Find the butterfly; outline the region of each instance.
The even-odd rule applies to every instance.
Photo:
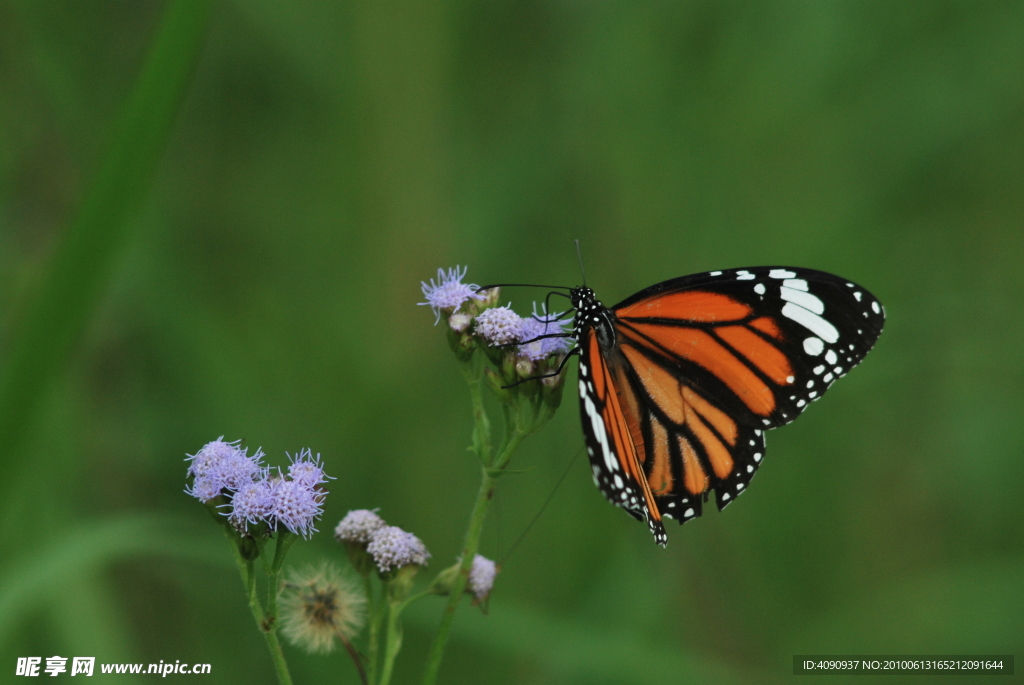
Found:
[[[886,314],[873,294],[853,282],[821,271],[787,267],[749,267],[684,276],[653,285],[608,309],[587,286],[572,288],[574,351],[580,356],[578,384],[582,425],[595,483],[606,498],[638,519],[646,521],[659,546],[668,543],[663,520],[669,517],[683,523],[699,516],[712,490],[720,511],[745,491],[764,458],[766,431],[792,422],[837,380],[860,362],[881,334]]]

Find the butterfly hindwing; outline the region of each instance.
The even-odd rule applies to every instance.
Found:
[[[671,361],[643,345],[634,346],[627,338],[620,338],[617,352],[628,362],[616,387],[629,389],[628,395],[636,398],[631,404],[640,408],[639,431],[634,431],[645,476],[661,513],[682,522],[700,516],[703,501],[710,490],[715,490],[718,507],[722,509],[744,491],[764,456],[764,430],[738,422],[711,399],[706,398],[690,386],[685,378],[675,373]]]

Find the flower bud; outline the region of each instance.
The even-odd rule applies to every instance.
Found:
[[[542,390],[542,394],[545,404],[553,411],[559,407],[562,397],[567,374],[564,369],[558,375],[542,379],[541,384]]]
[[[446,336],[450,347],[456,355],[457,359],[461,362],[468,362],[472,357],[476,349],[476,341],[469,329],[469,323],[461,332],[450,326],[447,330]],[[450,321],[457,316],[464,316],[459,314],[451,316]]]
[[[447,568],[440,572],[430,586],[429,591],[434,594],[445,596],[449,595],[460,570],[461,562],[457,561],[454,565]]]
[[[492,368],[484,368],[483,374],[484,380],[488,387],[494,394],[499,401],[505,404],[510,403],[512,398],[511,389],[502,387],[507,384],[502,379]]]

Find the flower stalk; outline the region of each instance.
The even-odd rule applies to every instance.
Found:
[[[480,543],[486,517],[499,478],[508,473],[506,467],[523,440],[550,419],[560,403],[564,378],[562,374],[541,380],[545,374],[555,371],[568,348],[563,318],[542,308],[539,312],[535,303],[532,317],[520,318],[510,307],[498,306],[498,288],[489,289],[483,298],[477,289],[461,285],[465,270],[455,269],[447,272],[439,271],[439,283],[422,284],[427,302],[448,327],[448,340],[459,361],[470,391],[473,421],[471,449],[481,463],[481,481],[470,517],[458,565],[441,573],[433,586],[435,592],[448,595],[438,630],[429,650],[423,681],[424,685],[433,685],[436,681],[457,609],[466,590]],[[503,420],[503,433],[500,445],[495,449],[492,440],[491,424],[483,397],[484,385],[490,390],[501,405]]]
[[[257,593],[255,570],[253,561],[244,558],[238,544],[232,538],[231,545],[240,574],[245,588],[249,606],[254,619],[266,641],[277,676],[280,685],[294,685],[292,680],[285,657],[276,633],[276,603],[274,609],[275,613],[268,614],[264,610]],[[269,594],[276,596],[276,586],[270,586]],[[230,540],[232,536],[228,528],[224,529]]]

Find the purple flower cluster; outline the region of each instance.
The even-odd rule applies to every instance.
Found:
[[[413,564],[425,567],[431,555],[418,537],[396,526],[385,526],[375,532],[367,545],[366,551],[371,555],[381,572],[385,573],[395,568]]]
[[[466,274],[466,268],[457,267],[446,271],[439,269],[437,282],[423,283],[422,288],[427,301],[419,304],[430,305],[438,316],[444,311],[450,327],[457,333],[465,335],[474,334],[491,347],[522,343],[516,347],[520,357],[531,362],[537,362],[546,358],[568,353],[572,319],[559,312],[547,313],[545,306],[534,303],[532,316],[521,317],[508,306],[492,306],[498,295],[497,288],[489,289],[486,297],[477,291],[478,286],[461,283]],[[463,306],[468,302],[476,302],[475,306]],[[562,337],[540,337],[547,335]]]
[[[537,312],[537,305],[535,301],[532,315],[523,319],[519,340],[524,343],[519,346],[520,355],[532,361],[537,361],[553,354],[563,354],[569,350],[569,338],[563,337],[553,337],[537,339],[544,335],[563,334],[567,332],[567,327],[571,327],[572,318],[560,318],[565,314],[558,312],[547,314],[541,304],[541,312]]]
[[[263,452],[258,449],[251,457],[240,446],[240,441],[225,442],[222,435],[218,440],[210,442],[194,455],[186,455],[191,462],[187,473],[195,477],[192,488],[185,490],[189,494],[205,502],[216,497],[226,491],[235,491],[247,484],[266,476],[266,469],[262,464]]]
[[[223,436],[187,458],[192,461],[187,472],[194,477],[193,485],[185,492],[206,503],[221,495],[230,502],[225,505],[227,519],[240,531],[245,532],[248,524],[255,525],[265,521],[272,528],[282,525],[291,532],[308,538],[315,531],[314,522],[320,517],[326,492],[320,487],[329,477],[324,473],[320,458],[307,449],[293,457],[286,476],[279,470],[275,475],[262,462],[264,455],[259,449],[250,457],[238,442],[223,442]]]
[[[375,511],[365,510],[354,510],[348,512],[335,529],[335,537],[341,542],[361,547],[373,558],[374,562],[381,573],[387,573],[393,568],[398,568],[412,564],[425,567],[431,555],[421,540],[415,535],[395,526],[389,526]]]

